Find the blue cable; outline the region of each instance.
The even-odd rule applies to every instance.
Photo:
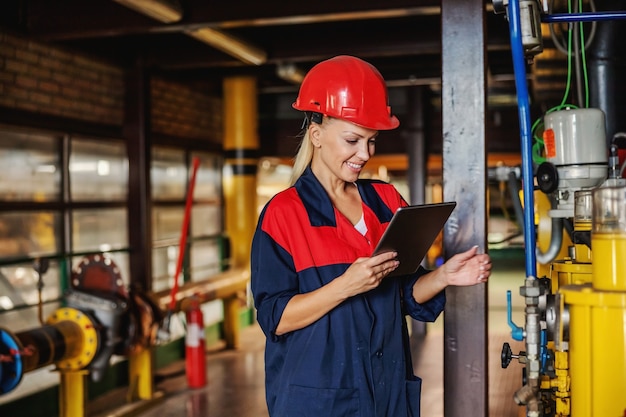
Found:
[[[599,21],[621,19],[626,19],[626,11],[607,11],[603,12],[594,12],[572,13],[559,13],[543,16],[541,20],[547,23],[583,22]]]
[[[525,254],[526,277],[536,277],[536,244],[534,210],[534,177],[532,161],[532,133],[528,87],[526,79],[526,61],[521,36],[520,9],[518,0],[511,0],[508,5],[510,37],[518,105],[522,159],[522,171],[524,202],[524,232]]]

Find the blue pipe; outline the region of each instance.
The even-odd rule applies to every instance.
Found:
[[[508,6],[510,35],[518,105],[522,160],[522,169],[524,208],[524,233],[526,277],[536,277],[536,244],[534,210],[534,177],[532,161],[532,133],[528,87],[526,79],[526,61],[521,36],[521,30],[519,0],[510,0]]]
[[[626,19],[626,11],[603,11],[599,12],[569,13],[557,13],[549,15],[545,15],[541,17],[542,22],[549,23],[578,22],[585,22],[609,20],[622,19]]]
[[[7,330],[0,328],[0,358],[3,360],[0,360],[0,395],[10,392],[17,387],[23,376],[23,363],[20,352],[21,347],[19,341],[12,333]]]

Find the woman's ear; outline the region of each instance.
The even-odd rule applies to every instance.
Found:
[[[321,145],[320,138],[321,134],[322,134],[320,125],[316,124],[317,123],[312,123],[309,127],[309,135],[311,142],[312,143],[314,147],[319,148]]]

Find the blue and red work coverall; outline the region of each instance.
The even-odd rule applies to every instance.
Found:
[[[357,258],[370,256],[396,209],[407,204],[391,184],[374,180],[358,180],[357,185],[363,204],[363,214],[368,231],[364,237],[335,207],[309,167],[294,186],[277,194],[265,207],[261,213],[252,244],[251,264],[252,270],[251,282],[258,321],[267,338],[265,357],[266,381],[266,398],[270,417],[388,417],[419,416],[421,380],[413,374],[407,343],[405,313],[420,321],[434,321],[444,308],[446,295],[442,292],[424,304],[417,303],[412,296],[412,287],[416,280],[427,271],[421,268],[413,275],[383,279],[379,288],[348,299],[312,324],[302,329],[278,336],[274,333],[285,307],[293,295],[318,289],[344,273]]]

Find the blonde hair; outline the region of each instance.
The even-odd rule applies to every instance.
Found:
[[[312,161],[313,153],[313,146],[310,139],[310,135],[308,125],[305,130],[296,155],[294,161],[293,168],[290,179],[290,185],[294,185],[297,180],[301,176]]]

